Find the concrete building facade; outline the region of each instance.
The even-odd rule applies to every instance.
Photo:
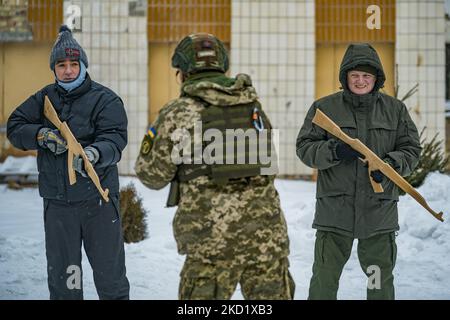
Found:
[[[444,0],[375,0],[371,1],[303,0],[268,1],[264,0],[176,1],[157,0],[139,1],[99,0],[60,0],[62,9],[52,9],[57,21],[73,24],[74,36],[87,52],[89,59],[89,71],[93,79],[109,87],[121,96],[125,104],[129,121],[129,143],[120,162],[120,173],[134,174],[133,167],[142,136],[164,102],[178,95],[178,84],[170,65],[170,56],[178,40],[189,33],[203,31],[218,34],[230,49],[230,76],[245,72],[251,75],[263,105],[279,132],[279,156],[280,174],[289,176],[308,175],[313,172],[299,161],[295,153],[295,141],[307,111],[315,99],[338,90],[337,71],[346,46],[351,42],[364,41],[372,43],[380,53],[388,78],[384,91],[392,95],[398,87],[398,98],[402,97],[418,83],[417,92],[405,101],[419,130],[426,126],[426,136],[430,138],[437,133],[441,139],[445,139],[446,31]],[[50,71],[16,93],[10,90],[5,92],[9,79],[21,76],[11,67],[19,57],[7,54],[15,46],[28,46],[30,54],[29,58],[45,67],[48,60],[43,58],[53,45],[51,34],[43,40],[19,44],[5,41],[0,43],[1,104],[2,125],[17,104],[53,78]],[[370,29],[368,21],[377,22],[372,4],[379,7],[381,29]],[[13,59],[5,65],[5,55]],[[3,136],[2,151],[7,143]],[[33,50],[41,52],[33,58]],[[28,1],[28,6],[37,1]]]

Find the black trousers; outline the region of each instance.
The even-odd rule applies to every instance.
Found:
[[[44,213],[48,282],[51,300],[69,299],[83,299],[82,270],[81,260],[82,256],[81,249],[82,242],[93,271],[94,280],[98,295],[100,299],[129,299],[129,284],[126,274],[123,237],[118,196],[111,195],[108,203],[98,198],[86,201],[72,202],[44,199]]]

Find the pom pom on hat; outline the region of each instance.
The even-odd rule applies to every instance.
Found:
[[[60,30],[59,28],[59,33],[64,32],[62,31],[67,31],[71,33],[72,32],[68,26],[66,25],[61,25]]]

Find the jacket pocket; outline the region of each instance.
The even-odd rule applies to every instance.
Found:
[[[384,158],[387,153],[393,151],[395,148],[397,129],[395,125],[389,123],[373,122],[369,127],[369,135],[370,147],[381,159]]]
[[[38,172],[48,172],[52,170],[56,170],[55,167],[55,157],[50,151],[43,149],[39,147],[38,150],[37,160],[37,164]]]
[[[395,232],[391,232],[390,234],[390,238],[391,254],[392,267],[394,268],[396,263],[397,255],[397,246],[395,240]]]
[[[187,261],[184,266],[180,274],[181,278],[179,289],[179,300],[197,300],[199,299],[204,300],[218,299],[223,298],[218,296],[218,288],[216,270],[215,266],[198,262]]]
[[[340,127],[343,132],[352,138],[355,138],[356,136],[356,124],[348,121],[342,121],[336,120],[335,123]],[[327,132],[328,139],[329,138],[337,138],[334,136]]]
[[[42,163],[43,151],[39,148],[41,147],[38,147],[37,152],[37,166],[38,172],[41,172],[42,170]]]
[[[335,197],[349,195],[344,191],[321,191],[323,192],[318,192],[316,195],[316,199],[318,199],[328,197]]]
[[[319,202],[320,199],[322,205],[326,204],[329,210],[330,209],[334,207],[340,208],[344,208],[345,206],[345,198],[346,194],[342,192],[326,192],[324,193],[318,194],[317,193],[316,198]]]
[[[380,200],[383,200],[398,201],[399,199],[398,187],[389,178],[385,177],[384,181],[382,183],[383,191],[384,189],[383,193],[373,193],[373,197]]]
[[[326,263],[325,262],[325,253],[324,255],[325,247],[325,242],[328,232],[324,232],[320,230],[319,229],[316,233],[316,240],[315,257],[315,261],[319,261],[322,264]]]

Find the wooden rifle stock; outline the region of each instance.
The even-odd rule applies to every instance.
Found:
[[[84,168],[86,172],[90,178],[94,183],[103,198],[106,202],[110,201],[108,197],[109,191],[108,189],[103,190],[103,189],[100,183],[100,180],[93,166],[87,157],[82,146],[76,139],[68,126],[66,122],[61,122],[51,102],[47,96],[45,96],[44,110],[44,114],[47,119],[59,130],[63,138],[67,141],[68,151],[68,169],[69,181],[70,185],[76,184],[76,174],[73,168],[73,157],[80,154],[84,161]]]
[[[319,109],[317,109],[312,122],[336,137],[349,145],[355,150],[364,155],[364,159],[358,158],[368,164],[369,176],[372,187],[375,193],[383,192],[383,189],[379,183],[376,183],[370,175],[371,171],[379,170],[388,178],[392,181],[405,192],[409,194],[421,205],[439,221],[443,222],[443,212],[437,213],[431,209],[422,195],[418,192],[400,175],[388,164],[382,160],[371,150],[358,139],[350,137],[342,131],[340,127],[335,123]]]

